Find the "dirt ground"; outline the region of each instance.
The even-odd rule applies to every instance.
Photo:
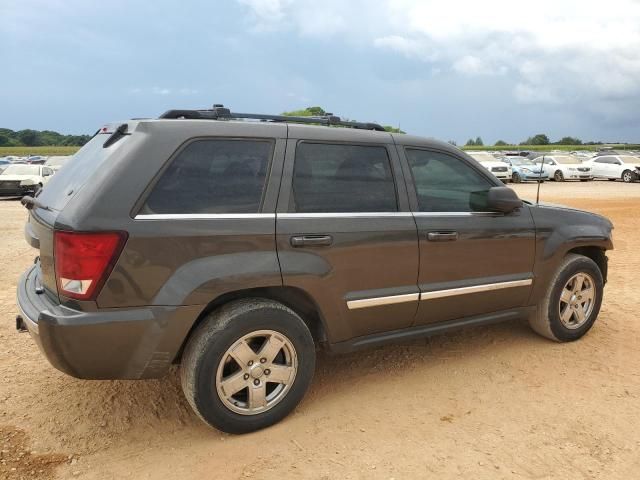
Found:
[[[204,426],[191,411],[181,393],[177,372],[159,381],[79,381],[51,368],[27,334],[16,334],[14,297],[17,277],[32,261],[35,253],[24,241],[22,232],[26,211],[15,201],[0,201],[0,442],[0,479],[36,478],[127,479],[211,478],[396,479],[430,478],[603,479],[640,478],[640,332],[638,283],[640,279],[640,184],[592,182],[543,185],[541,200],[587,209],[607,216],[615,222],[614,251],[610,253],[610,274],[600,317],[591,332],[579,342],[559,345],[534,335],[524,323],[500,324],[344,356],[320,355],[314,382],[306,398],[291,416],[272,428],[244,436],[229,436]],[[516,185],[522,198],[535,199],[535,185]]]

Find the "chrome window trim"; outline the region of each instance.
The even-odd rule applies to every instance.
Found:
[[[335,213],[328,212],[326,213],[277,213],[278,218],[302,219],[307,218],[367,218],[390,217],[412,217],[412,212],[333,212]]]
[[[275,213],[237,213],[235,214],[139,214],[134,217],[135,220],[198,220],[221,219],[275,219]]]
[[[417,291],[416,293],[405,294],[380,297],[376,297],[347,301],[347,307],[351,310],[355,309],[379,306],[410,302],[419,300],[420,295]]]
[[[421,292],[420,296],[420,300],[427,300],[467,294],[483,292],[509,288],[528,286],[532,284],[534,280],[531,278],[520,280],[501,282],[449,289],[431,291],[427,292]]]
[[[500,216],[504,214],[497,212],[484,211],[482,212],[413,212],[413,215],[417,217],[440,217],[444,216],[455,217],[481,216]]]

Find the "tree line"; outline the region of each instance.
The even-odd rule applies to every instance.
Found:
[[[91,139],[91,135],[66,135],[53,131],[47,130],[41,131],[29,129],[15,131],[5,128],[0,128],[0,147],[14,147],[24,146],[28,147],[43,146],[82,146]]]
[[[602,145],[604,142],[595,142],[591,141],[583,143],[579,138],[569,136],[563,137],[559,140],[555,142],[551,142],[549,138],[546,134],[536,134],[519,143],[519,145]],[[469,139],[464,146],[485,146],[480,136],[475,139]],[[513,143],[508,143],[502,140],[498,140],[493,146],[502,146],[517,145]]]

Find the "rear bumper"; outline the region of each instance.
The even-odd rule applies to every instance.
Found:
[[[21,276],[17,291],[17,302],[22,322],[44,355],[55,368],[74,377],[85,379],[127,379],[156,378],[165,374],[176,357],[191,327],[202,310],[203,306],[157,306],[129,309],[104,309],[90,312],[80,311],[57,304],[45,293],[37,294],[39,266],[34,265]]]

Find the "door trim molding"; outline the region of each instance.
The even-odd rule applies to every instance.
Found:
[[[503,289],[530,286],[533,282],[532,278],[518,280],[490,283],[456,288],[396,295],[388,296],[372,297],[347,301],[348,310],[396,304],[421,300],[428,300],[453,296],[485,292]]]
[[[447,297],[468,294],[492,291],[502,289],[528,286],[532,284],[534,279],[529,278],[527,279],[492,283],[456,288],[423,292],[420,293],[420,300],[427,300]]]
[[[347,301],[347,307],[351,310],[362,308],[372,307],[402,303],[416,301],[418,301],[420,297],[420,293],[416,292],[416,293],[403,294],[390,296],[376,297]]]

